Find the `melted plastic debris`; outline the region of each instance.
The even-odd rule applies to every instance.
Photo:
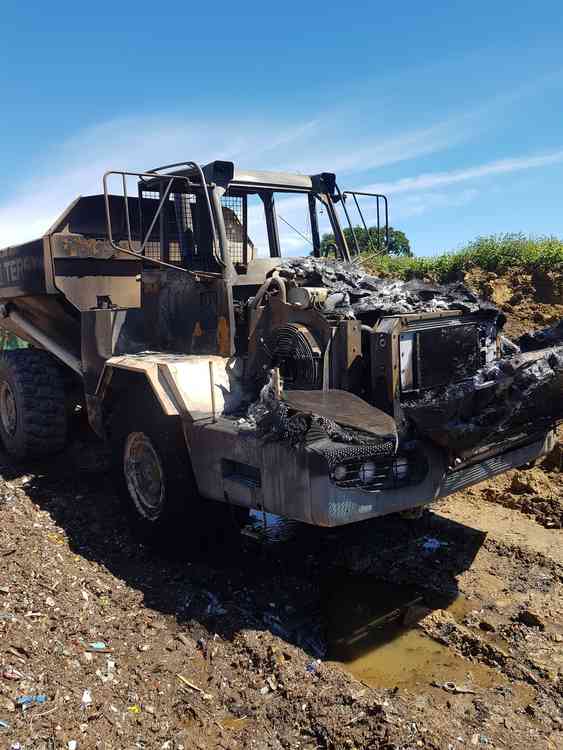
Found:
[[[499,329],[504,325],[505,317],[494,305],[479,298],[463,284],[437,285],[418,280],[403,281],[380,278],[367,274],[356,265],[319,258],[310,257],[286,260],[276,269],[282,277],[293,280],[307,286],[323,286],[331,290],[320,309],[328,315],[339,315],[349,318],[357,318],[421,312],[434,312],[442,310],[459,310],[469,313],[480,313],[495,320]]]
[[[387,453],[387,443],[393,448],[393,441],[339,425],[334,421],[324,416],[300,412],[290,408],[286,403],[277,398],[274,387],[274,371],[272,370],[266,383],[261,390],[259,399],[248,407],[247,417],[239,420],[239,427],[244,431],[255,431],[259,437],[266,437],[270,440],[288,441],[292,445],[308,443],[328,437],[334,442],[352,445],[385,445]]]
[[[523,334],[515,343],[521,351],[526,352],[561,345],[563,344],[563,319],[554,325],[535,332]]]
[[[563,346],[498,360],[483,367],[471,380],[426,391],[420,399],[404,404],[405,413],[416,425],[420,432],[444,447],[456,451],[468,450],[492,438],[499,441],[503,436],[521,428],[540,429],[563,419]]]
[[[515,355],[521,353],[521,350],[520,346],[507,337],[503,335],[499,336],[500,342],[500,352],[502,357],[507,357]]]
[[[432,553],[437,551],[442,547],[447,546],[447,542],[442,541],[433,537],[427,536],[421,540],[421,546],[423,551],[427,553]]]

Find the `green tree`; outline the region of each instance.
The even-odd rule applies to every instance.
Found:
[[[383,255],[406,256],[410,257],[414,255],[411,249],[409,240],[403,232],[390,226],[388,234],[388,243],[385,242],[385,229],[380,227],[379,234],[376,226],[368,228],[368,232],[362,227],[358,226],[354,228],[354,233],[361,253],[374,253]],[[321,253],[323,253],[329,245],[335,242],[334,234],[324,234],[321,241]],[[351,228],[345,228],[343,231],[347,242],[351,252],[355,252],[355,246]]]

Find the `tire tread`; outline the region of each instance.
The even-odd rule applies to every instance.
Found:
[[[18,449],[19,457],[48,455],[62,450],[66,444],[67,426],[65,392],[61,368],[48,352],[29,348],[2,352],[0,359],[0,368],[9,372],[18,389],[21,399],[18,405],[18,417],[22,427]]]

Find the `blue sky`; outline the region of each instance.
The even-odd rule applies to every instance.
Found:
[[[417,254],[429,254],[456,247],[479,234],[513,231],[563,236],[563,13],[559,2],[417,2],[405,1],[397,6],[370,2],[326,3],[175,3],[113,2],[44,4],[3,0],[0,30],[0,89],[4,106],[0,121],[2,194],[0,198],[0,247],[40,235],[76,194],[98,192],[106,168],[147,169],[173,160],[231,158],[247,168],[280,168],[303,172],[336,171],[342,188],[373,186],[390,194],[391,222],[406,231]],[[288,207],[288,218],[300,223]]]

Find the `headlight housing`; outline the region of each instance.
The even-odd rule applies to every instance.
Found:
[[[342,488],[361,489],[374,492],[412,484],[422,480],[427,470],[427,464],[421,465],[421,461],[414,456],[397,456],[384,459],[377,457],[357,460],[342,461],[335,465],[330,472],[330,478],[333,483]]]

